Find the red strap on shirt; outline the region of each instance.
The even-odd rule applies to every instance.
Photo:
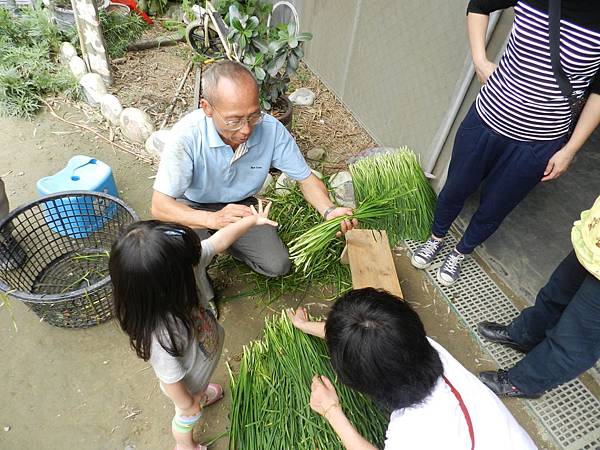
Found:
[[[462,411],[464,416],[467,423],[468,428],[471,441],[471,450],[474,450],[475,446],[475,442],[474,431],[471,419],[467,408],[460,394],[456,389],[444,375],[443,377],[444,381],[449,387],[456,398]]]

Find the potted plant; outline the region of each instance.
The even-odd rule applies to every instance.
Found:
[[[261,21],[258,15],[242,14],[236,4],[232,4],[226,17],[229,23],[229,31],[227,39],[232,46],[234,57],[250,69],[258,81],[261,106],[265,111],[273,111],[284,124],[288,123],[291,119],[291,104],[285,95],[292,75],[297,71],[301,59],[304,55],[303,43],[313,38],[311,33],[298,33],[297,22],[270,27],[268,22]]]
[[[56,25],[56,26],[60,31],[67,32],[75,26],[75,17],[72,5],[71,0],[43,0],[44,5],[48,8],[51,22]],[[98,0],[94,2],[99,10],[105,9],[110,4],[109,0]]]

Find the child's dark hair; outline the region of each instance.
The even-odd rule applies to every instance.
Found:
[[[409,407],[420,403],[430,394],[439,378],[443,373],[443,365],[436,350],[429,343],[421,320],[407,303],[386,292],[370,288],[351,291],[338,299],[328,316],[326,324],[326,340],[333,367],[341,382],[371,397],[375,402],[389,411]]]
[[[130,343],[139,357],[147,361],[150,357],[150,351],[153,333],[160,326],[164,327],[168,335],[168,343],[162,332],[155,335],[162,347],[172,356],[182,356],[184,350],[175,340],[173,330],[175,325],[183,326],[189,337],[193,335],[193,311],[199,307],[199,302],[194,273],[194,266],[199,262],[201,250],[200,239],[192,229],[182,225],[154,220],[136,222],[129,226],[112,245],[109,263],[109,269],[113,287],[114,308],[116,317],[122,329],[129,337]]]

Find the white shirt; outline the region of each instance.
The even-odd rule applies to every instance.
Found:
[[[392,413],[386,435],[385,450],[406,449],[433,450],[445,449],[450,450],[471,450],[471,442],[468,426],[462,410],[456,397],[441,377],[431,393],[422,404],[413,407],[397,410]],[[530,450],[537,449],[536,445],[495,394],[458,362],[440,345],[428,338],[432,346],[437,350],[444,367],[444,375],[459,393],[469,413],[473,426],[476,450]]]

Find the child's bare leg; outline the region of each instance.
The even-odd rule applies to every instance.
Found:
[[[200,404],[202,408],[208,404],[206,403],[212,404],[219,400],[223,397],[223,390],[220,385],[211,383],[207,386],[206,390],[193,394],[194,402]],[[208,390],[212,388],[212,391]]]
[[[177,445],[177,450],[197,450],[197,445],[193,439],[193,434],[192,432],[195,425],[200,419],[202,416],[202,411],[193,416],[186,416],[180,415],[176,408],[176,413],[172,422],[172,433]]]

